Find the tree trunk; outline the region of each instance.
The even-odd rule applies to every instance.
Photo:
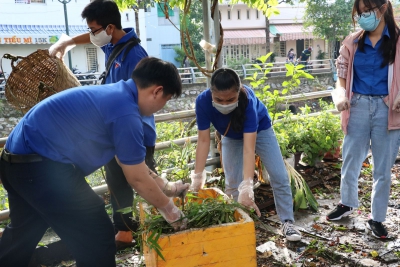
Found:
[[[136,33],[139,39],[140,37],[139,21],[139,9],[138,7],[135,11],[135,21]],[[138,6],[139,4],[140,0],[139,2],[138,0]]]
[[[270,26],[269,20],[267,16],[265,16],[265,25],[266,41],[266,54],[270,52],[270,36],[269,38],[270,33],[269,24]]]

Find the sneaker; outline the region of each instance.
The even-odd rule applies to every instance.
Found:
[[[381,239],[384,239],[389,238],[388,232],[387,231],[381,222],[377,222],[370,219],[367,223],[367,228],[371,230],[374,237]]]
[[[282,227],[282,232],[288,241],[297,241],[301,240],[301,234],[299,230],[297,230],[293,224],[293,222],[289,220],[286,220]]]
[[[338,204],[336,208],[327,215],[326,218],[328,220],[339,220],[343,217],[346,217],[353,212],[354,208],[346,206],[342,204]]]

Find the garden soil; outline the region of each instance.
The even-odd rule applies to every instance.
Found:
[[[340,171],[341,160],[335,162],[329,161],[323,162],[322,168],[309,167],[299,164],[296,168],[306,181],[312,190],[320,205],[318,212],[313,212],[309,209],[299,211],[295,213],[296,224],[304,235],[300,242],[287,242],[280,232],[281,226],[273,203],[272,188],[268,185],[262,185],[256,191],[256,202],[261,208],[262,216],[256,226],[257,267],[296,266],[400,266],[400,203],[398,199],[400,192],[400,161],[397,161],[392,170],[392,185],[390,205],[387,215],[387,219],[384,223],[391,234],[392,238],[386,241],[376,240],[365,227],[370,211],[370,199],[372,183],[372,166],[366,159],[359,180],[359,190],[360,208],[347,218],[334,222],[326,221],[326,214],[336,206],[339,201]],[[117,267],[139,267],[146,266],[142,262],[137,248],[129,248],[116,254]],[[65,261],[50,265],[35,265],[39,266],[52,266],[56,267],[67,266],[76,266],[74,261]]]

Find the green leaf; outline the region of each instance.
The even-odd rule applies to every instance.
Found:
[[[296,189],[296,192],[294,198],[294,210],[297,211],[298,211],[301,205],[301,204],[305,199],[305,197],[302,189]]]
[[[318,207],[319,205],[317,201],[311,191],[308,185],[304,179],[303,180],[303,186],[305,193],[306,198],[308,203],[312,209],[316,212],[318,211]]]

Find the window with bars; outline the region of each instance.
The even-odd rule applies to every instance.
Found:
[[[231,18],[231,12],[229,9],[227,12],[228,20],[232,19]]]
[[[237,13],[237,19],[240,20],[240,10],[238,10]]]
[[[38,3],[45,4],[46,2],[46,0],[15,0],[15,3],[24,4],[31,4]]]
[[[88,71],[93,71],[97,72],[98,70],[98,65],[97,52],[97,48],[91,47],[87,47],[86,50],[87,63]]]
[[[286,41],[280,41],[279,46],[279,52],[281,57],[286,57]]]
[[[225,66],[227,65],[228,52],[228,48],[227,46],[223,46],[222,49],[221,53],[222,55],[222,65]]]
[[[312,47],[312,39],[305,39],[304,42],[304,47],[305,45],[304,49],[307,49],[308,47]]]
[[[231,46],[231,58],[234,59],[238,59],[239,50],[239,46],[235,45]]]
[[[250,46],[248,45],[242,45],[241,48],[241,57],[246,58],[244,59],[249,59],[250,55],[250,50],[249,52],[250,48],[249,50]]]

